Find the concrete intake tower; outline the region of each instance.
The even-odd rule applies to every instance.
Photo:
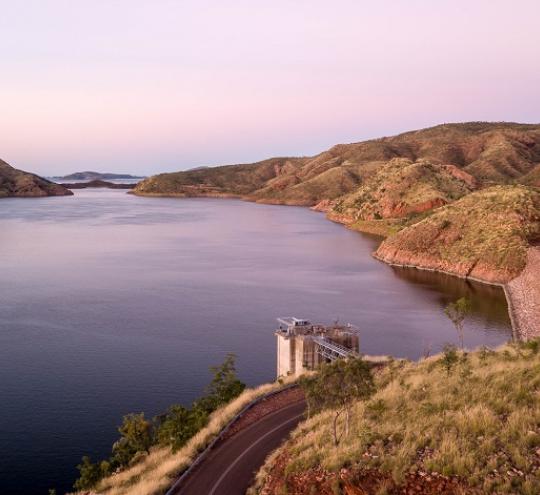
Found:
[[[336,323],[330,326],[316,325],[307,320],[294,317],[281,317],[277,319],[279,325],[275,333],[277,340],[277,377],[292,375],[298,376],[306,371],[315,369],[323,362],[328,362],[338,358],[359,357],[359,329],[350,324],[342,325]]]

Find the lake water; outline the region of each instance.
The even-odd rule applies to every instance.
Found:
[[[370,257],[378,241],[326,220],[323,215],[304,208],[262,205],[233,200],[142,198],[111,190],[80,190],[72,197],[0,200],[0,446],[0,494],[42,494],[54,486],[59,493],[70,488],[77,473],[75,467],[82,455],[107,456],[122,415],[143,410],[150,417],[165,410],[172,403],[188,403],[200,395],[209,379],[208,366],[220,363],[227,352],[236,352],[240,377],[251,385],[275,379],[275,316],[299,316],[321,323],[352,322],[361,328],[361,351],[418,358],[428,347],[435,353],[447,342],[458,343],[456,331],[442,311],[447,302],[468,294],[475,310],[465,325],[466,346],[498,345],[512,337],[502,290],[428,272],[388,267]]]

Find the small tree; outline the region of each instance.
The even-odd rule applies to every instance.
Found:
[[[155,420],[158,425],[156,433],[156,438],[159,443],[171,445],[175,450],[181,447],[207,423],[209,415],[220,406],[229,402],[236,397],[244,390],[245,386],[237,377],[234,354],[228,354],[221,365],[210,368],[213,374],[213,378],[206,390],[206,395],[195,401],[190,409],[180,405],[172,405],[164,416]]]
[[[449,376],[454,367],[459,361],[459,357],[455,346],[450,344],[446,344],[443,349],[443,355],[440,362],[444,369],[446,370],[447,376]]]
[[[223,363],[219,366],[210,368],[213,374],[212,380],[206,389],[207,395],[194,403],[194,407],[209,413],[213,411],[222,405],[227,403],[238,396],[244,390],[246,385],[238,379],[236,371],[236,356],[230,352],[226,357]]]
[[[351,407],[355,401],[368,398],[374,391],[374,383],[369,364],[361,359],[340,359],[330,363],[326,363],[322,365],[318,373],[311,376],[303,377],[300,381],[301,386],[303,387],[308,405],[308,413],[311,414],[324,409],[333,409],[334,413],[332,430],[333,434],[334,444],[338,445],[343,435],[349,433]],[[345,429],[339,432],[339,418],[345,414]]]
[[[457,331],[459,337],[461,349],[464,350],[464,331],[463,331],[465,319],[471,310],[471,303],[469,299],[463,297],[453,302],[448,304],[444,311],[445,313],[454,325]]]
[[[119,440],[114,444],[112,449],[113,453],[113,462],[120,466],[126,466],[138,452],[147,452],[152,444],[152,426],[150,422],[146,420],[143,413],[136,414],[132,413],[124,416],[122,425],[118,429],[121,436]]]
[[[169,408],[167,413],[157,429],[157,441],[162,444],[170,444],[175,451],[180,448],[206,424],[208,416],[205,412],[196,408],[188,409],[180,405],[174,405]]]
[[[81,463],[76,467],[79,471],[79,477],[73,485],[75,490],[86,490],[94,488],[97,483],[104,477],[110,474],[110,464],[106,461],[92,463],[90,457],[84,456]],[[56,493],[55,489],[53,493]]]

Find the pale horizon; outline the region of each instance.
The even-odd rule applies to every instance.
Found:
[[[389,0],[381,2],[276,2],[254,5],[249,2],[199,2],[99,1],[84,5],[58,0],[26,1],[23,6],[1,0],[2,109],[0,157],[15,167],[49,177],[85,170],[146,175],[201,166],[252,162],[275,156],[312,156],[335,144],[360,141],[450,122],[483,121],[540,122],[539,32],[540,3],[529,0],[517,1],[510,12],[506,1],[457,2],[417,0],[401,4]]]

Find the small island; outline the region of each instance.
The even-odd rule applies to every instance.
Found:
[[[51,178],[58,181],[74,181],[72,180],[80,181],[109,180],[133,180],[144,179],[144,176],[137,176],[129,174],[104,173],[92,171],[85,171],[81,172],[77,172],[63,176],[56,176]]]
[[[116,183],[97,179],[99,180],[91,180],[86,182],[64,183],[60,185],[69,189],[99,188],[120,189],[133,189],[137,184],[136,182],[122,183]]]

